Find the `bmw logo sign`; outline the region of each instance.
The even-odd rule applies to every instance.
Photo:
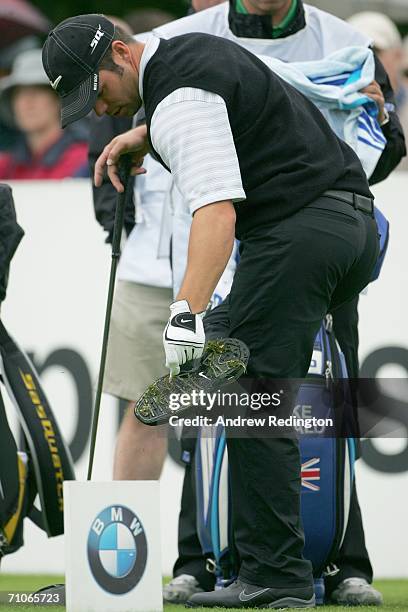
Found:
[[[119,595],[129,592],[138,584],[142,577],[146,566],[147,558],[147,543],[145,531],[138,517],[128,507],[118,505],[108,507],[101,511],[94,520],[89,532],[87,546],[88,558],[92,574],[101,588],[110,593]]]

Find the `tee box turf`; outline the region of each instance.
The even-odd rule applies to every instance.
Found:
[[[65,562],[66,566],[66,608],[68,612],[127,612],[163,612],[160,546],[159,484],[152,481],[83,482],[65,481],[64,487]]]

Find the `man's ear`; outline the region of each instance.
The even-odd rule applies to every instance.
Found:
[[[112,58],[114,62],[120,63],[120,61],[127,63],[131,63],[132,59],[131,52],[129,46],[125,43],[119,40],[112,41]]]

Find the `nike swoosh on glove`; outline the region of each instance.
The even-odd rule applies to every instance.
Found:
[[[180,373],[180,366],[191,360],[200,358],[202,354],[205,341],[205,334],[202,319],[205,313],[192,314],[187,300],[180,300],[170,304],[170,315],[169,320],[163,333],[163,341],[166,358],[166,367],[170,369],[170,377],[174,376]]]

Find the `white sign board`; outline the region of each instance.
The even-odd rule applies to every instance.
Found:
[[[160,550],[160,539],[159,486],[157,482],[145,481],[132,482],[126,481],[108,482],[64,482],[64,504],[66,599],[67,612],[163,612]]]

